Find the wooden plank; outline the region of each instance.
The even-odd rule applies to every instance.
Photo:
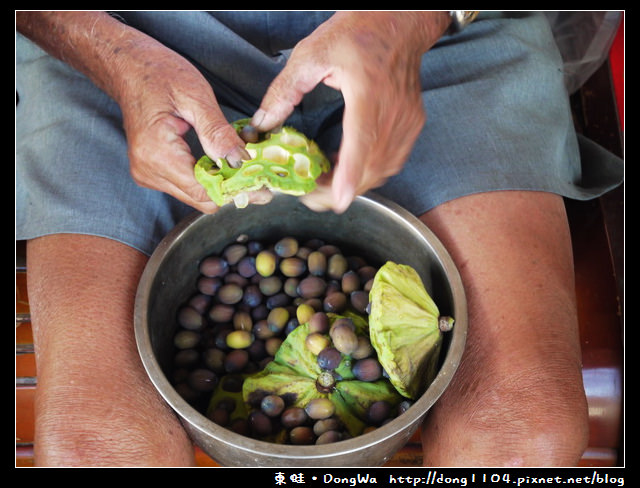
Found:
[[[23,445],[19,443],[16,447],[16,458],[15,467],[34,467],[33,444],[27,444]]]
[[[34,440],[34,400],[36,388],[32,386],[28,387],[17,387],[15,394],[16,424],[15,429],[16,443],[32,443]]]

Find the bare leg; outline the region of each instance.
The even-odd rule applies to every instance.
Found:
[[[146,256],[120,243],[103,238],[80,235],[52,235],[28,242],[28,290],[32,315],[38,372],[35,452],[36,464],[52,466],[169,466],[193,464],[193,447],[177,418],[156,392],[145,373],[137,352],[133,330],[133,308],[137,283],[146,261]]]
[[[428,416],[422,435],[425,464],[433,466],[460,465],[464,466],[575,465],[580,459],[588,438],[588,417],[581,373],[581,358],[576,314],[571,244],[563,202],[560,197],[545,193],[513,191],[473,195],[449,202],[425,214],[422,219],[441,239],[452,255],[462,275],[469,306],[469,333],[465,356],[450,386]]]

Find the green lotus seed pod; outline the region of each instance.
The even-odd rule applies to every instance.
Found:
[[[307,341],[310,336],[324,339],[321,350],[329,343],[325,334],[309,333],[310,324],[306,323],[299,326],[286,336],[272,361],[260,372],[247,376],[243,384],[243,397],[248,406],[254,406],[267,394],[277,395],[287,399],[288,405],[312,410],[308,414],[317,418],[327,418],[333,415],[338,418],[350,436],[356,436],[363,432],[367,424],[367,409],[374,402],[384,400],[395,406],[403,399],[387,379],[383,378],[377,381],[367,382],[357,380],[351,370],[351,361],[345,358],[333,372],[326,371],[318,364],[317,354],[307,347]],[[365,319],[350,318],[342,321],[343,327],[348,328],[350,332],[365,333],[367,326]],[[335,323],[341,317],[332,315],[329,319]],[[313,400],[322,400],[309,406]],[[329,408],[329,402],[333,407]]]
[[[316,180],[322,173],[330,171],[330,162],[316,144],[301,133],[290,127],[284,127],[280,131],[260,134],[255,142],[247,142],[245,148],[252,158],[243,162],[240,168],[231,168],[226,160],[222,158],[215,161],[204,155],[195,165],[194,174],[197,180],[206,190],[209,197],[219,206],[235,201],[238,206],[245,206],[248,202],[247,193],[265,188],[274,191],[298,196],[306,194],[314,190],[316,186]],[[239,134],[248,134],[249,118],[236,121],[233,125]],[[255,135],[246,138],[251,141],[256,140]]]
[[[433,379],[435,375],[442,341],[442,333],[438,327],[439,315],[438,308],[426,290],[418,273],[410,266],[388,262],[376,273],[370,294],[371,310],[369,317],[370,339],[378,354],[378,359],[387,373],[391,382],[401,394],[411,399],[417,398]]]

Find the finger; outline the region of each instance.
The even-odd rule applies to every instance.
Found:
[[[332,210],[334,206],[334,199],[331,187],[319,186],[314,191],[299,198],[301,202],[310,209],[316,212],[322,212]]]
[[[194,128],[205,154],[213,159],[226,158],[231,167],[240,167],[242,160],[251,159],[245,148],[245,144],[232,126],[227,120],[216,101],[215,96],[211,90],[205,99],[185,98],[176,103],[179,115]]]
[[[180,201],[205,214],[212,214],[218,211],[219,207],[210,199],[207,196],[206,200],[198,200],[194,199],[180,188],[171,184],[166,188],[165,192]]]
[[[260,106],[252,118],[251,124],[262,132],[271,130],[285,122],[294,109],[302,100],[305,94],[309,92],[323,80],[324,74],[323,69],[314,64],[313,60],[298,61],[304,56],[300,50],[295,51],[283,70],[273,81],[267,90]]]
[[[338,213],[344,212],[352,202],[358,192],[362,192],[362,183],[366,175],[370,150],[374,142],[365,130],[370,133],[372,129],[369,124],[357,97],[352,96],[348,87],[343,90],[345,101],[345,108],[343,118],[343,135],[331,186],[333,199],[333,209]]]

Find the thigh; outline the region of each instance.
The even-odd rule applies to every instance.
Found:
[[[133,329],[133,311],[137,284],[147,258],[140,252],[113,240],[99,237],[62,233],[39,238],[28,242],[28,290],[31,308],[38,373],[38,385],[36,403],[36,463],[43,465],[179,465],[192,463],[193,449],[177,418],[163,402],[146,376],[137,352]]]
[[[613,162],[603,157],[592,163],[581,159],[563,74],[563,64],[544,13],[507,12],[499,15],[483,12],[471,25],[459,34],[444,37],[423,57],[421,70],[424,107],[427,121],[402,172],[391,179],[378,191],[418,215],[449,200],[471,194],[501,190],[524,190],[550,192],[576,199],[594,198],[622,182],[623,164],[621,160]]]
[[[425,461],[430,464],[495,465],[512,464],[577,464],[586,440],[586,404],[581,375],[581,358],[575,302],[571,242],[562,197],[548,193],[507,191],[480,194],[453,200],[423,215],[422,219],[439,237],[450,252],[462,275],[469,306],[469,332],[465,355],[451,385],[429,415],[423,435]]]

